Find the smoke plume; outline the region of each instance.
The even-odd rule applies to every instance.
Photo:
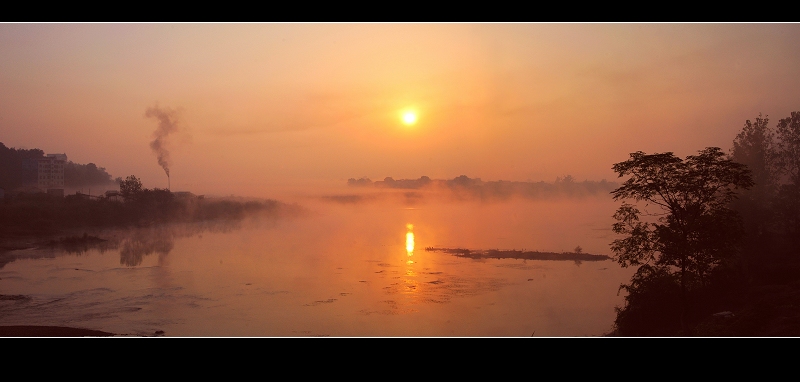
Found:
[[[148,118],[156,118],[158,121],[158,126],[153,135],[153,140],[149,145],[157,157],[158,163],[164,170],[169,179],[170,173],[169,169],[170,161],[169,152],[166,147],[166,140],[169,134],[178,130],[177,122],[177,112],[169,108],[161,108],[157,105],[147,109],[145,115]]]

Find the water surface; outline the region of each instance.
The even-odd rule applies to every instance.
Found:
[[[460,258],[446,253],[424,251],[425,247],[570,251],[580,245],[584,252],[609,255],[611,217],[617,205],[607,200],[589,198],[557,201],[514,200],[489,203],[475,201],[411,203],[398,203],[390,200],[364,201],[343,199],[339,202],[306,200],[309,214],[291,218],[248,220],[235,225],[218,224],[153,228],[103,234],[114,238],[111,244],[75,254],[56,249],[16,251],[16,259],[0,269],[0,294],[25,296],[0,301],[0,325],[53,325],[81,327],[131,335],[150,335],[161,330],[167,336],[595,336],[608,332],[613,324],[615,306],[623,304],[617,288],[633,274],[612,261],[590,262]]]

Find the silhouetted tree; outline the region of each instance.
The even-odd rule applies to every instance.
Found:
[[[658,217],[655,222],[640,221],[641,211],[635,206],[624,201],[613,217],[618,221],[613,226],[613,231],[626,237],[612,241],[612,249],[615,258],[623,267],[647,265],[638,269],[633,284],[625,286],[629,291],[652,277],[640,273],[657,274],[671,274],[679,285],[682,305],[681,326],[687,331],[688,298],[686,293],[693,285],[702,285],[710,272],[721,260],[730,254],[741,232],[739,217],[729,206],[737,189],[746,189],[754,185],[747,166],[728,159],[719,148],[711,147],[700,151],[698,155],[689,156],[684,160],[677,157],[671,152],[648,155],[642,152],[631,153],[629,160],[614,164],[613,169],[620,177],[629,176],[622,186],[611,192],[615,200],[632,199],[655,207],[659,212],[651,215]]]
[[[615,319],[615,325],[620,335],[629,336],[669,336],[681,330],[681,310],[680,287],[675,274],[666,267],[653,266],[644,263],[632,277],[630,284],[622,285],[620,289],[627,292],[625,299],[626,303],[624,308],[616,308],[617,315]]]
[[[800,112],[791,112],[791,116],[780,120],[777,126],[777,139],[776,162],[788,182],[795,185],[800,185]]]
[[[85,165],[79,164],[69,161],[64,167],[64,172],[65,186],[74,188],[98,185],[109,185],[114,183],[110,174],[108,174],[105,168],[99,167],[93,163],[89,163]]]
[[[38,160],[44,158],[44,152],[39,149],[24,149],[8,148],[0,141],[0,187],[5,188],[7,192],[21,186],[30,185],[36,185],[38,173]]]
[[[746,165],[751,172],[754,185],[746,194],[750,194],[757,199],[762,199],[774,191],[778,175],[778,169],[774,138],[774,133],[768,126],[769,118],[759,115],[754,123],[747,119],[742,130],[734,139],[731,154],[731,160]]]
[[[133,175],[130,175],[124,180],[120,182],[120,192],[123,197],[127,200],[132,200],[137,198],[141,194],[143,189],[141,180],[140,180]]]
[[[743,218],[746,230],[746,245],[745,258],[748,263],[747,269],[751,276],[771,278],[769,274],[761,274],[761,270],[777,267],[773,263],[785,261],[779,257],[793,254],[797,257],[800,239],[800,148],[800,112],[792,112],[790,117],[781,119],[775,128],[769,128],[768,118],[759,116],[754,123],[748,120],[740,133],[734,139],[731,154],[731,160],[747,165],[752,172],[755,185],[732,204]]]
[[[775,155],[777,164],[780,170],[780,176],[784,182],[779,187],[775,202],[775,207],[779,221],[779,229],[789,240],[789,246],[797,254],[797,249],[800,245],[800,112],[792,112],[790,117],[781,119],[777,126],[777,147]]]
[[[751,172],[754,183],[752,188],[741,193],[739,199],[734,202],[734,207],[742,216],[746,230],[750,238],[747,245],[763,248],[771,245],[769,227],[773,220],[773,209],[772,204],[777,188],[779,173],[778,159],[775,152],[774,132],[768,125],[769,119],[760,115],[752,122],[748,119],[741,131],[734,140],[731,152],[731,160],[746,165]]]

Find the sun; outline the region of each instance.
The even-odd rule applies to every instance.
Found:
[[[404,125],[411,126],[417,123],[418,119],[418,116],[416,111],[412,110],[406,110],[401,113],[401,119]]]

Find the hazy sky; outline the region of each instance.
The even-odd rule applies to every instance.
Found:
[[[800,24],[0,24],[0,142],[11,148],[41,148],[47,153],[66,153],[71,161],[101,165],[115,177],[133,174],[143,179],[145,187],[167,187],[167,178],[151,145],[160,120],[145,115],[148,109],[173,110],[177,127],[158,142],[168,151],[172,189],[206,193],[270,197],[281,186],[344,182],[351,177],[452,178],[462,174],[487,180],[547,180],[569,174],[580,180],[616,179],[610,167],[635,151],[655,152],[672,151],[684,157],[710,145],[727,149],[746,120],[767,113],[774,123],[800,108]],[[418,111],[417,125],[404,126],[399,114],[408,108]]]

